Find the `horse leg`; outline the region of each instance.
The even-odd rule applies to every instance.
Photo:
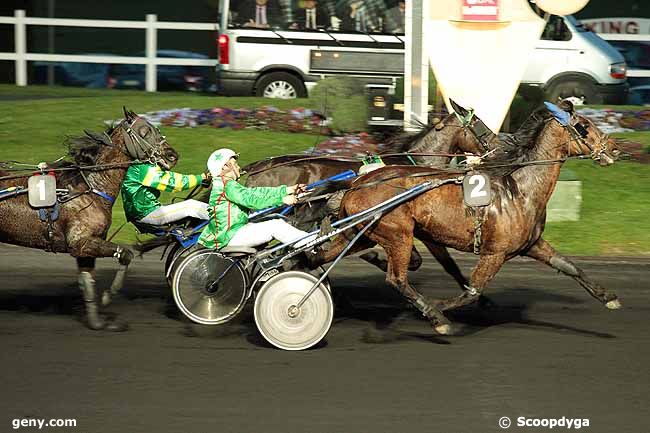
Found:
[[[109,290],[104,290],[102,296],[102,305],[105,306],[109,305],[111,303],[113,296],[117,295],[123,287],[126,274],[128,270],[129,264],[120,264]]]
[[[469,282],[460,269],[455,261],[451,256],[447,248],[439,244],[428,241],[422,241],[431,253],[442,266],[447,273],[453,277],[460,287],[464,294],[472,292]],[[495,307],[495,303],[484,295],[480,295],[478,301],[480,306],[488,308]]]
[[[443,267],[446,272],[451,275],[461,288],[461,290],[466,291],[469,285],[469,280],[464,276],[456,263],[449,253],[446,247],[430,241],[422,241],[430,252]]]
[[[502,254],[496,254],[492,255],[481,255],[472,273],[470,284],[462,294],[456,297],[447,300],[441,301],[437,304],[442,311],[458,308],[476,302],[482,296],[482,292],[500,269],[505,261],[505,256]]]
[[[394,240],[390,244],[381,241],[388,255],[388,270],[386,278],[387,283],[393,287],[427,318],[436,332],[443,335],[449,335],[453,333],[452,324],[436,306],[435,303],[428,300],[408,283],[408,266],[413,245],[413,237],[408,235]]]
[[[379,249],[374,248],[369,251],[359,256],[363,260],[377,267],[384,272],[387,272],[388,267],[388,263],[387,259],[381,257]],[[411,253],[408,266],[408,271],[415,271],[419,269],[422,263],[422,257],[415,247],[413,247]]]
[[[621,308],[621,304],[616,295],[607,291],[596,283],[591,281],[582,270],[567,258],[557,253],[553,247],[541,237],[526,253],[526,255],[546,264],[562,273],[571,277],[575,280],[592,296],[598,300],[610,309],[617,309]]]
[[[95,260],[96,257],[116,257],[124,268],[124,274],[133,256],[129,250],[98,237],[88,237],[69,243],[69,249],[71,254],[77,258],[79,273],[79,283],[85,303],[88,327],[94,330],[99,330],[103,329],[113,331],[122,331],[126,329],[126,324],[113,323],[107,324],[99,315],[99,305],[98,294],[96,289],[94,276]]]
[[[102,330],[105,326],[105,322],[99,315],[99,306],[98,306],[94,275],[95,271],[95,257],[77,257],[77,262],[79,274],[78,279],[79,286],[84,300],[87,325],[90,329],[97,330]]]

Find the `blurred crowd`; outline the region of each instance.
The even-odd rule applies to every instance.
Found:
[[[272,28],[278,29],[343,31],[350,32],[373,33],[390,33],[403,34],[405,30],[404,16],[405,12],[405,2],[397,0],[239,0],[230,4],[230,11],[229,22],[232,27]]]

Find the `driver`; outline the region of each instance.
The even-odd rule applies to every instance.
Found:
[[[191,199],[164,206],[159,202],[160,191],[177,192],[192,189],[203,181],[208,179],[208,175],[204,173],[200,175],[186,175],[161,169],[158,165],[150,163],[132,164],[127,171],[121,189],[124,210],[128,221],[144,223],[154,225],[163,225],[189,217],[205,220],[209,219],[207,208],[209,204]]]
[[[248,210],[258,210],[283,204],[292,205],[297,202],[296,194],[304,191],[306,185],[298,184],[293,186],[263,187],[247,188],[237,182],[240,176],[240,168],[237,162],[238,155],[233,150],[224,148],[216,151],[210,155],[207,165],[212,178],[212,189],[209,202],[211,220],[200,236],[198,243],[207,248],[220,249],[227,245],[233,247],[254,247],[270,242],[273,238],[285,244],[304,237],[309,233],[297,229],[281,219],[273,219],[257,223],[248,223]],[[299,247],[315,239],[317,235],[311,235],[293,246]]]

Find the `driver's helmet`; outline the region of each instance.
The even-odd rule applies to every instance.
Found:
[[[211,154],[208,160],[207,164],[207,168],[212,176],[212,177],[216,177],[220,176],[224,165],[232,158],[237,158],[238,154],[231,149],[226,148],[222,148],[215,151]]]

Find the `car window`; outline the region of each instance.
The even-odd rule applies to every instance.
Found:
[[[572,36],[571,32],[562,18],[562,17],[552,15],[549,19],[544,29],[541,39],[543,40],[566,41],[570,40]]]

